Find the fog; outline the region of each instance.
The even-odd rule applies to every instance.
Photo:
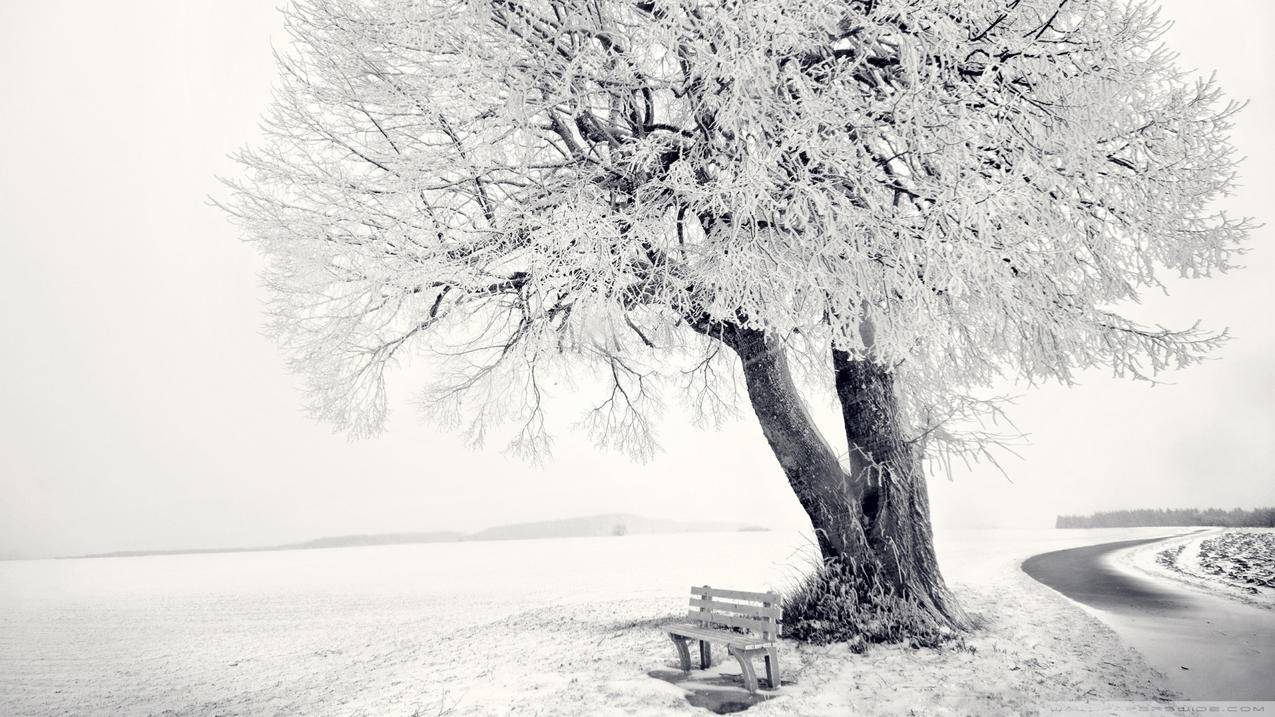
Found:
[[[497,523],[619,511],[669,518],[748,522],[783,528],[802,526],[805,518],[749,414],[717,430],[697,428],[672,409],[661,427],[663,451],[647,465],[598,449],[569,430],[575,415],[560,415],[553,460],[539,468],[505,457],[497,444],[473,451],[419,419],[409,400],[426,365],[409,366],[393,378],[394,415],[384,436],[354,443],[305,417],[295,381],[262,326],[260,259],[207,199],[222,192],[214,177],[236,172],[226,154],[254,139],[274,74],[272,45],[283,46],[280,15],[268,2],[111,2],[0,3],[0,157],[0,298],[0,556],[35,556],[108,550],[279,543],[338,533],[477,529]],[[933,475],[931,494],[935,523],[947,527],[1043,527],[1059,513],[1140,507],[1248,507],[1275,503],[1275,335],[1269,313],[1275,301],[1275,263],[1269,226],[1254,233],[1244,270],[1214,280],[1170,283],[1170,296],[1148,296],[1135,315],[1172,326],[1230,327],[1235,339],[1211,360],[1153,387],[1089,373],[1077,387],[1005,388],[1023,396],[1011,414],[1031,442],[1001,460],[1005,474],[986,464]],[[1164,13],[1177,23],[1167,38],[1187,67],[1217,71],[1224,89],[1251,104],[1239,117],[1234,141],[1245,156],[1240,191],[1226,203],[1234,212],[1268,220],[1275,179],[1275,56],[1269,50],[1275,5],[1261,1],[1172,2]]]

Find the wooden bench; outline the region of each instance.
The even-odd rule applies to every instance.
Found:
[[[778,657],[776,641],[782,616],[778,594],[770,592],[760,593],[696,586],[691,588],[690,607],[686,622],[663,626],[663,630],[675,644],[683,671],[692,669],[687,642],[694,639],[699,642],[701,669],[711,666],[711,643],[722,644],[741,665],[745,685],[749,692],[757,692],[757,680],[751,657],[760,654],[764,656],[767,681],[772,690],[780,685]]]

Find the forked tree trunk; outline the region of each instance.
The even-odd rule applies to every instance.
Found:
[[[836,383],[850,452],[848,474],[813,422],[793,380],[782,347],[760,332],[737,330],[722,338],[740,355],[748,394],[765,436],[812,523],[824,561],[847,570],[879,594],[911,603],[942,625],[957,629],[968,628],[971,621],[950,596],[939,571],[933,545],[926,485],[917,451],[903,439],[892,375],[883,368],[867,360],[853,360],[844,351],[832,352]]]
[[[886,591],[913,600],[957,629],[970,627],[970,619],[953,599],[939,571],[934,546],[926,480],[918,449],[904,440],[893,376],[878,364],[865,360],[855,360],[843,351],[833,350],[835,384],[846,433],[852,484],[859,499],[859,517],[865,533],[875,579]]]

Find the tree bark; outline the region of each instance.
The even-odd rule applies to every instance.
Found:
[[[782,346],[767,339],[762,332],[742,331],[731,345],[740,356],[748,395],[763,432],[800,502],[812,521],[817,541],[824,559],[864,554],[870,549],[860,516],[857,496],[852,493],[849,477],[810,416],[794,382]]]
[[[919,450],[907,441],[902,431],[894,377],[886,368],[868,359],[854,359],[846,352],[833,349],[833,365],[836,389],[847,438],[851,481],[859,501],[860,518],[872,560],[872,577],[885,591],[911,600],[957,629],[970,626],[970,620],[951,595],[941,575],[934,549],[927,488]]]
[[[719,325],[717,332],[701,331],[727,343],[740,356],[749,399],[767,440],[813,526],[824,563],[841,567],[880,596],[908,601],[932,616],[939,623],[959,630],[970,626],[970,620],[951,597],[940,574],[934,550],[926,485],[917,450],[904,439],[892,374],[869,360],[853,360],[848,353],[833,350],[833,365],[849,450],[849,472],[844,468],[810,416],[794,382],[781,344],[759,331],[734,328],[723,331]]]

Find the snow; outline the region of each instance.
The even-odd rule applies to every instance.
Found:
[[[1121,564],[1157,578],[1165,578],[1214,594],[1225,596],[1253,606],[1275,609],[1275,587],[1268,586],[1275,572],[1275,530],[1266,528],[1197,528],[1190,534],[1163,543],[1149,544],[1121,553]],[[1234,564],[1240,550],[1244,550],[1247,569],[1241,570]],[[1242,576],[1259,577],[1266,585],[1244,580]]]
[[[1150,610],[1112,612],[1093,610],[1093,614],[1110,626],[1125,642],[1136,647],[1147,662],[1167,675],[1167,686],[1191,700],[1271,700],[1274,696],[1270,676],[1275,668],[1275,613],[1254,596],[1212,576],[1194,574],[1197,553],[1208,553],[1206,560],[1216,561],[1218,548],[1225,552],[1244,543],[1216,538],[1237,532],[1233,530],[1193,530],[1175,539],[1115,551],[1106,558],[1109,567],[1128,572],[1162,590],[1173,592],[1181,599],[1177,608],[1169,611]],[[1166,553],[1174,558],[1172,567],[1159,562],[1159,556]]]
[[[0,714],[337,714],[341,715],[632,714],[705,714],[687,702],[684,689],[649,674],[676,670],[675,651],[656,627],[683,612],[691,583],[744,589],[787,588],[810,558],[809,541],[798,533],[656,535],[486,543],[455,543],[288,552],[0,563]],[[785,686],[748,712],[759,715],[1016,713],[1044,702],[1083,699],[1153,699],[1166,696],[1154,672],[1105,625],[1017,569],[1023,557],[1049,550],[1164,533],[1161,529],[1053,531],[951,531],[938,534],[941,563],[964,605],[986,621],[968,641],[973,650],[932,651],[885,645],[855,656],[842,646],[812,647],[783,642],[780,657]],[[738,675],[738,666],[724,661],[713,672]]]

